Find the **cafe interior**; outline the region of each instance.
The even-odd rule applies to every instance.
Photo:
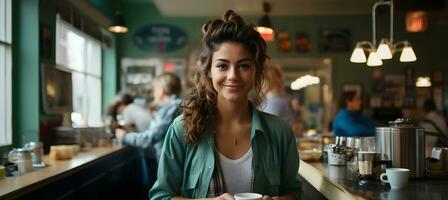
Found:
[[[266,65],[282,70],[283,89],[289,97],[294,117],[291,127],[296,139],[299,165],[298,176],[302,183],[302,199],[446,199],[448,195],[448,144],[427,146],[428,138],[446,138],[448,134],[446,127],[448,114],[448,45],[448,0],[188,0],[0,0],[0,199],[148,199],[148,178],[157,174],[152,165],[146,166],[141,156],[141,149],[127,146],[115,138],[108,109],[120,93],[132,95],[135,103],[146,109],[154,98],[151,83],[158,74],[170,72],[178,76],[183,87],[180,98],[194,85],[193,75],[201,51],[202,25],[211,19],[218,18],[227,10],[234,10],[248,22],[254,24],[267,44],[267,52],[270,58]],[[362,101],[360,113],[375,124],[375,131],[369,136],[351,136],[335,134],[333,121],[338,111],[338,100],[343,93],[352,91]],[[425,103],[429,98],[434,102],[435,112],[444,118],[445,128],[437,128],[433,131],[423,128],[420,122],[426,119]]]

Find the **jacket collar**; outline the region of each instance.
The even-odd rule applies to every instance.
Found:
[[[250,102],[252,114],[252,121],[251,134],[251,138],[252,138],[257,134],[263,134],[265,137],[266,135],[266,131],[267,131],[263,125],[263,123],[261,119],[261,114],[259,110],[257,110],[256,106],[251,103]]]

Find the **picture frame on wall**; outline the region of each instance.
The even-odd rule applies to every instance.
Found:
[[[348,52],[352,48],[351,41],[351,34],[349,30],[347,29],[325,29],[320,31],[320,47],[319,45],[320,52]]]
[[[281,52],[290,52],[292,48],[292,42],[290,37],[290,33],[285,31],[280,31],[277,36],[278,40],[278,50]]]
[[[297,52],[302,53],[306,53],[311,51],[312,50],[312,46],[310,41],[309,36],[307,33],[303,32],[298,32],[296,33],[295,44],[295,48]]]

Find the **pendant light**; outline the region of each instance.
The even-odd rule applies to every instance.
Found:
[[[431,82],[430,78],[427,76],[420,76],[422,77],[418,77],[416,83],[415,82],[416,87],[430,87],[432,85]]]
[[[271,5],[270,3],[265,1],[264,3],[263,1],[263,15],[260,19],[256,28],[256,29],[260,34],[262,38],[266,41],[273,41],[274,39],[274,31],[272,27],[271,21],[269,15],[269,14],[271,10]]]
[[[109,31],[115,33],[126,33],[128,30],[128,28],[125,23],[124,18],[122,14],[119,10],[118,7],[116,12],[112,20],[112,23],[108,28]],[[119,1],[118,3],[115,4],[119,4]]]
[[[413,50],[409,41],[401,41],[394,43],[393,40],[393,0],[386,1],[384,0],[380,0],[373,5],[372,10],[372,42],[368,41],[361,41],[357,43],[355,48],[351,56],[350,61],[354,63],[363,63],[367,62],[367,66],[379,66],[383,65],[383,60],[392,59],[393,53],[401,51],[400,62],[413,62],[417,60],[416,56]],[[376,48],[376,8],[382,5],[389,6],[390,14],[390,33],[389,38],[383,38]],[[364,51],[370,52],[368,59],[366,61]]]

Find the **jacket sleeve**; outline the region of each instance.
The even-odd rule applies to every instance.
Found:
[[[280,191],[280,195],[293,194],[298,200],[301,199],[302,189],[302,184],[299,179],[299,175],[298,173],[300,160],[299,159],[298,152],[293,131],[289,130],[290,134],[287,134],[287,139],[286,146],[283,153],[284,156],[282,160],[282,174]]]
[[[172,122],[175,117],[178,110],[178,106],[173,106],[168,109],[163,111],[155,116],[148,129],[141,133],[129,133],[125,135],[123,139],[123,143],[127,145],[145,148],[147,148],[164,139],[166,131]]]
[[[186,144],[182,135],[183,134],[179,134],[179,124],[175,121],[169,128],[167,132],[167,136],[165,138],[159,163],[157,176],[159,177],[149,192],[149,196],[151,200],[162,199],[169,199],[175,196],[179,196],[181,193],[181,189],[183,178],[184,159],[184,155]]]
[[[367,119],[364,119],[364,117],[360,115],[356,119],[351,116],[350,115],[342,112],[334,122],[334,126],[333,127],[336,135],[358,136],[371,136],[375,131],[375,126],[372,124],[366,124]]]

